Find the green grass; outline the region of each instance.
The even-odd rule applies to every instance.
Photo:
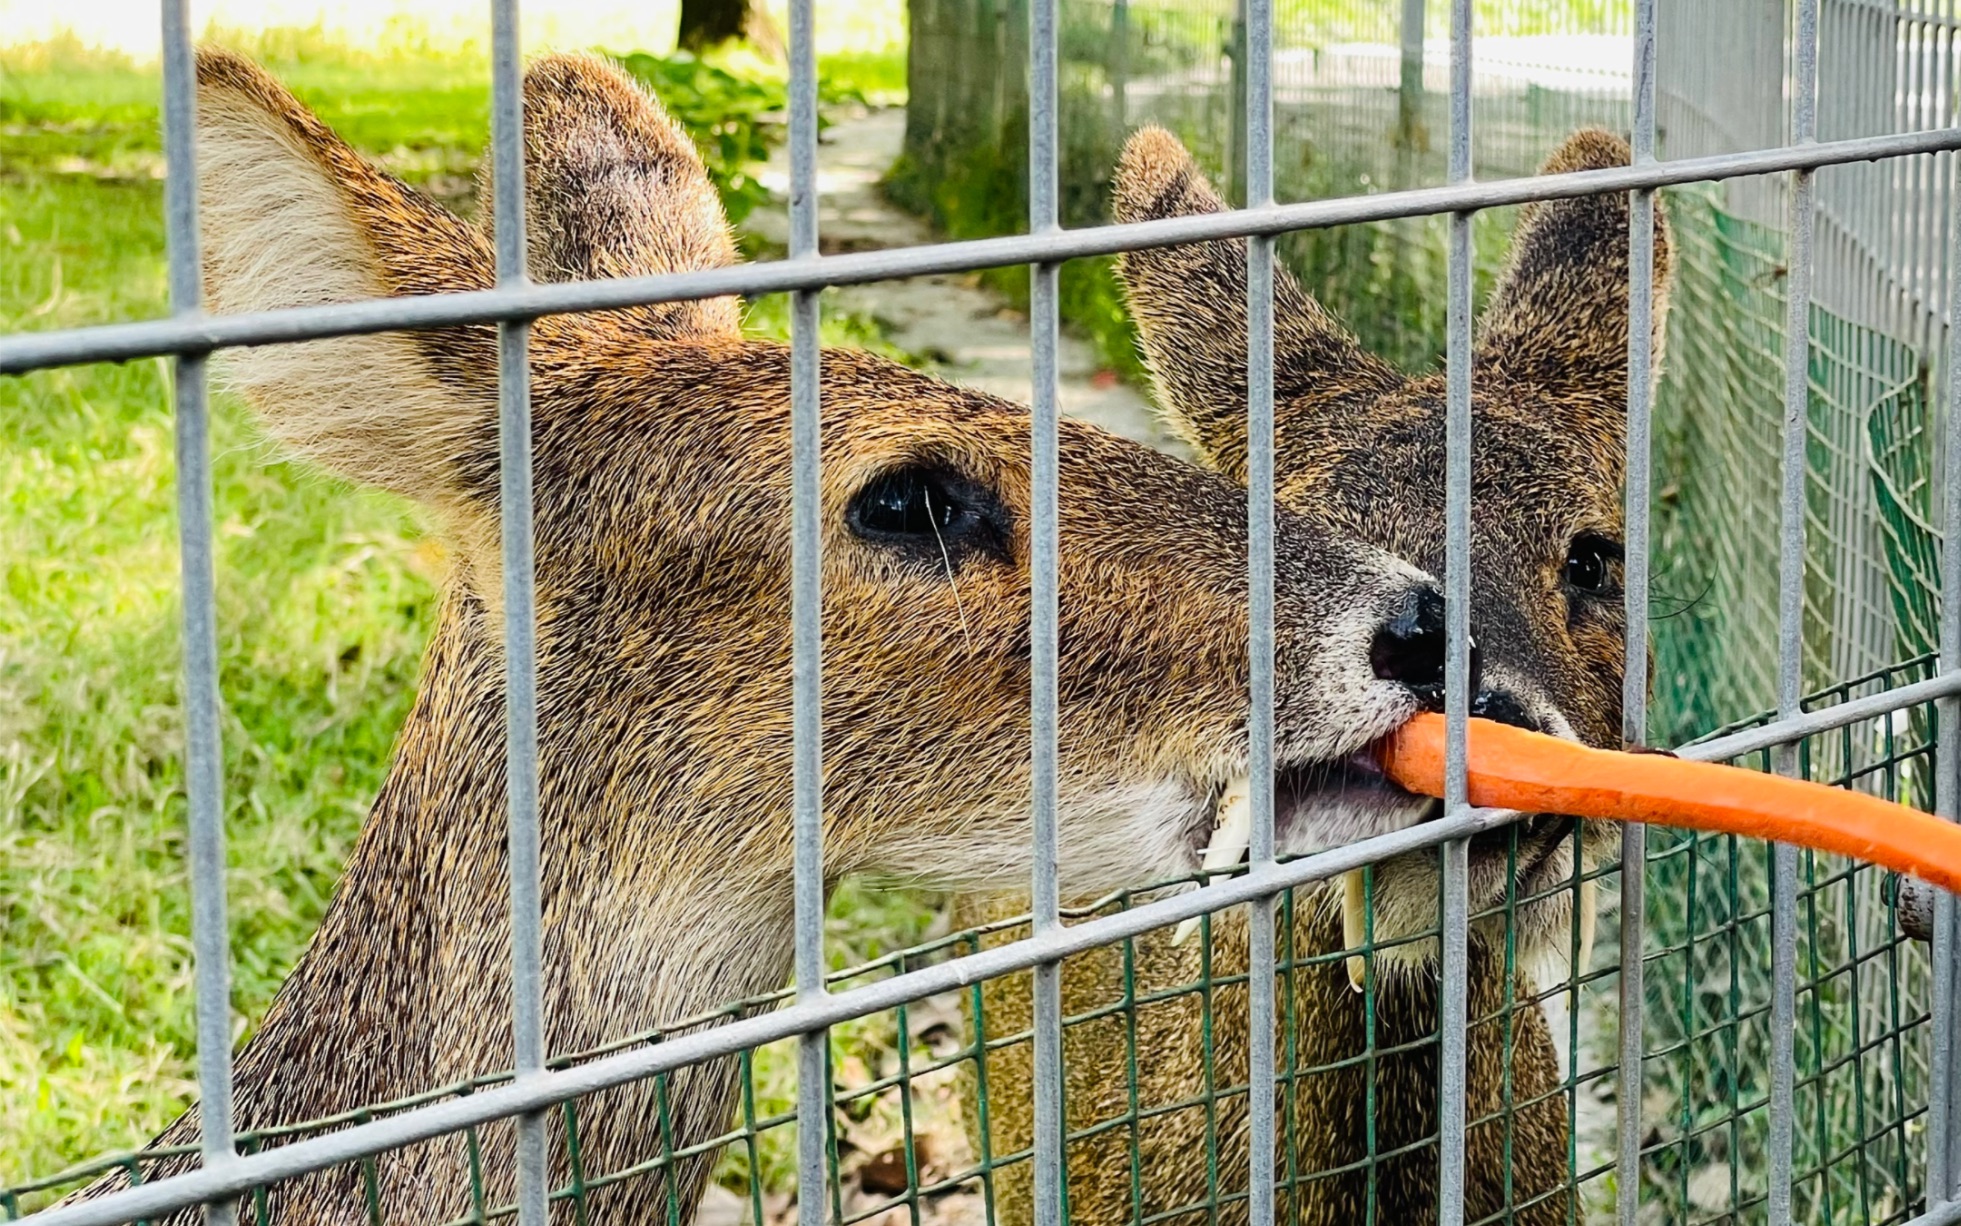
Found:
[[[145,1141],[193,1098],[188,892],[184,864],[174,464],[166,364],[153,360],[0,378],[0,696],[0,1187]],[[445,556],[412,506],[277,460],[236,403],[219,398],[214,423],[219,621],[235,1032],[247,1032],[312,931],[385,769],[392,739],[411,698]],[[155,72],[69,47],[0,50],[0,331],[44,329],[159,316],[165,309]],[[316,46],[266,35],[246,42],[334,126],[408,179],[451,198],[466,187],[488,124],[483,66],[467,58],[322,55]],[[847,888],[834,907],[831,950],[841,966],[917,939],[932,913],[919,899]],[[788,1106],[794,1076],[788,1053],[758,1060],[760,1108]],[[892,350],[869,320],[825,312],[827,341]],[[754,331],[783,335],[785,303],[766,298],[750,310]],[[767,1180],[787,1178],[794,1158],[774,1140],[761,1155]],[[890,1039],[875,1019],[844,1032],[841,1043],[876,1046]]]
[[[0,451],[0,548],[8,593],[0,612],[0,887],[0,1146],[11,1178],[139,1141],[184,1105],[192,1043],[182,831],[174,468],[163,364],[149,361],[38,373],[0,382],[7,443]],[[223,404],[213,430],[235,999],[246,1017],[259,1013],[318,917],[411,694],[440,556],[403,505],[268,462],[240,412]],[[0,293],[0,329],[56,327],[152,315],[164,307],[158,189],[151,181],[109,182],[71,174],[0,182],[10,269]]]
[[[862,50],[840,51],[821,57],[820,76],[825,86],[841,93],[854,93],[875,105],[902,105],[907,95],[907,61],[904,47],[901,43],[883,50]]]

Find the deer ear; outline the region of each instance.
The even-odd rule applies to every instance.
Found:
[[[735,264],[737,255],[720,199],[691,140],[653,98],[616,65],[591,55],[553,55],[536,60],[525,78],[526,200],[530,276],[546,282],[631,277],[714,268]],[[740,303],[732,297],[704,301],[662,304],[615,314],[611,319],[663,339],[739,333]]]
[[[1246,370],[1247,352],[1246,243],[1222,240],[1124,253],[1117,269],[1169,422],[1213,468],[1243,484],[1246,477]],[[1363,389],[1385,390],[1402,382],[1400,376],[1369,353],[1281,268],[1274,275],[1276,436],[1283,473],[1289,425]],[[1113,209],[1117,221],[1125,223],[1223,212],[1226,207],[1177,138],[1159,127],[1136,131],[1124,147],[1115,175]]]
[[[1623,192],[1536,203],[1523,208],[1513,240],[1510,259],[1481,320],[1477,351],[1479,370],[1542,392],[1546,413],[1565,417],[1576,433],[1597,435],[1604,445],[1617,449],[1624,437],[1629,311],[1629,199]],[[1603,130],[1585,129],[1570,136],[1540,170],[1545,175],[1628,165],[1631,153],[1625,141]],[[1658,198],[1655,219],[1653,341],[1657,375],[1673,264],[1668,221]]]
[[[365,161],[264,71],[235,55],[206,49],[198,54],[198,162],[203,270],[208,300],[217,311],[242,312],[481,288],[493,281],[492,255],[474,229]],[[493,450],[494,393],[471,374],[495,370],[494,340],[486,328],[329,339],[232,351],[225,356],[229,380],[257,409],[276,438],[346,476],[427,501],[446,501],[467,485],[459,462],[477,446]]]

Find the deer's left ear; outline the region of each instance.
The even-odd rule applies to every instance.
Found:
[[[1598,437],[1603,444],[1624,438],[1629,316],[1629,198],[1623,193],[1537,203],[1522,210],[1508,263],[1481,321],[1476,353],[1480,371],[1541,392],[1548,414],[1562,419],[1577,434]],[[1631,156],[1626,142],[1608,132],[1588,128],[1569,137],[1540,170],[1546,175],[1627,165]],[[1666,215],[1656,201],[1653,332],[1657,373],[1672,272],[1672,253]]]
[[[1167,420],[1211,468],[1241,484],[1246,482],[1247,318],[1246,244],[1239,240],[1214,240],[1167,248],[1148,248],[1121,255],[1117,268]],[[1368,353],[1283,267],[1273,270],[1276,437],[1283,452],[1297,422],[1402,384],[1404,377]],[[1175,135],[1150,126],[1133,134],[1123,150],[1114,179],[1113,213],[1123,223],[1218,213],[1227,208]]]
[[[721,201],[691,140],[652,97],[615,64],[591,55],[550,55],[533,62],[525,77],[526,206],[530,276],[542,282],[618,278],[716,268],[738,261]],[[733,298],[655,305],[610,315],[662,340],[738,333],[740,304]],[[486,189],[485,225],[491,216]]]

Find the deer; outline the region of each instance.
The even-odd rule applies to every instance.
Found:
[[[1471,715],[1619,749],[1626,635],[1621,587],[1628,330],[1629,211],[1623,195],[1538,203],[1522,209],[1505,268],[1480,318],[1474,356],[1471,618],[1483,665]],[[1414,853],[1298,891],[1278,948],[1296,964],[1278,980],[1277,1048],[1301,1074],[1278,1092],[1277,1213],[1300,1226],[1436,1222],[1438,1211],[1438,943],[1439,863],[1435,853]],[[1067,1128],[1084,1133],[1067,1151],[1068,1214],[1075,1224],[1245,1222],[1248,1157],[1248,931],[1244,909],[1213,916],[1210,950],[1159,931],[1134,940],[1129,991],[1123,949],[1101,948],[1063,963],[1063,1009],[1066,1025]],[[1615,826],[1544,814],[1470,840],[1467,1010],[1465,1219],[1566,1223],[1569,1123],[1559,1058],[1538,993],[1575,943],[1583,970],[1597,915],[1593,871],[1619,841]],[[1371,354],[1284,269],[1275,270],[1276,499],[1282,506],[1440,573],[1444,560],[1446,377],[1405,375]],[[1117,266],[1163,417],[1204,464],[1239,486],[1247,483],[1245,244],[1215,241],[1125,254]],[[1176,136],[1150,127],[1131,136],[1114,172],[1114,216],[1122,222],[1216,213],[1226,208]],[[988,1055],[989,1136],[968,1111],[968,1133],[998,1156],[1033,1144],[1030,1045],[1011,1042]],[[1627,165],[1630,150],[1618,136],[1591,128],[1571,135],[1542,166],[1545,174]],[[1030,978],[1025,974],[984,984],[982,1011],[988,1036],[1013,1036],[1031,1024]],[[994,1173],[998,1219],[1007,1226],[1034,1220],[1029,1163]],[[1657,378],[1672,261],[1666,212],[1656,208],[1654,340]],[[1027,910],[1026,894],[957,898],[959,924],[1002,923]],[[1208,1003],[1198,990],[1208,959],[1214,986]],[[1337,956],[1374,937],[1375,955]]]
[[[787,346],[745,337],[741,302],[725,297],[538,318],[532,330],[544,1034],[554,1057],[649,1033],[783,987],[792,968],[791,367]],[[422,507],[453,555],[412,708],[322,922],[235,1060],[234,1125],[245,1131],[318,1120],[509,1069],[513,1065],[495,329],[473,324],[232,351],[226,377],[278,444],[339,478],[385,489]],[[823,862],[827,887],[850,875],[996,890],[1031,873],[1030,419],[1026,409],[856,350],[821,356]],[[1229,479],[1068,419],[1060,424],[1057,839],[1063,888],[1093,892],[1191,871],[1214,826],[1219,795],[1248,771],[1247,498]],[[497,281],[490,235],[379,170],[250,60],[208,48],[196,60],[204,287],[214,310],[236,312],[489,288]],[[1276,516],[1278,838],[1296,851],[1409,826],[1425,806],[1407,793],[1357,795],[1319,786],[1330,765],[1356,759],[1441,693],[1443,604],[1433,577],[1395,556],[1286,513]],[[522,81],[529,277],[538,282],[659,275],[735,264],[728,220],[696,149],[653,97],[608,60],[556,54],[532,62]],[[736,1062],[726,1058],[579,1099],[579,1154],[589,1183],[677,1149],[694,1156],[588,1193],[580,1222],[689,1221],[736,1106]],[[257,1226],[350,1226],[370,1219],[431,1224],[469,1215],[474,1161],[490,1207],[514,1197],[514,1127],[442,1137],[279,1183],[240,1205]],[[142,1164],[151,1183],[196,1165],[197,1106],[159,1134]],[[95,1198],[128,1185],[120,1171],[75,1194]],[[569,1177],[562,1131],[551,1160],[555,1187]]]

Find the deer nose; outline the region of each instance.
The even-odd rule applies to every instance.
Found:
[[[1445,699],[1447,636],[1444,598],[1433,586],[1425,585],[1405,593],[1385,623],[1377,631],[1371,644],[1370,659],[1374,675],[1380,679],[1400,683],[1413,692],[1428,710],[1443,710]],[[1480,653],[1474,640],[1469,641],[1470,690],[1475,693],[1479,690],[1481,671]]]

